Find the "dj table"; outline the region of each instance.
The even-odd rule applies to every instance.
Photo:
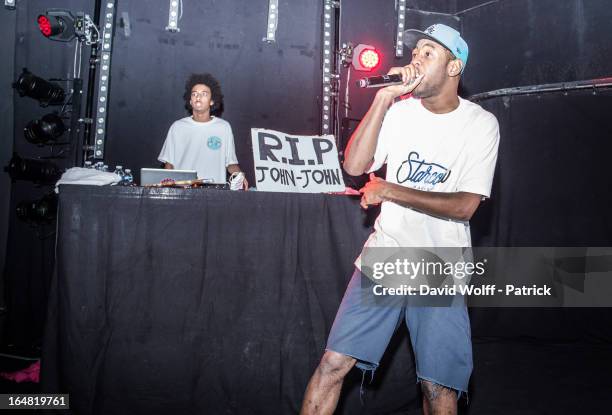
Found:
[[[243,192],[196,189],[156,189],[62,185],[58,218],[56,274],[51,289],[42,363],[42,392],[70,393],[70,406],[76,414],[297,414],[305,387],[323,352],[328,333],[353,267],[352,263],[370,232],[371,219],[359,208],[357,199],[338,195]],[[355,369],[347,381],[338,413],[394,413],[417,405],[417,385],[405,330],[397,335],[371,385],[367,385],[362,404],[359,397],[361,373]]]

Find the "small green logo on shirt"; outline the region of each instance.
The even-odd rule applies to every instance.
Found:
[[[220,138],[215,136],[212,136],[208,138],[207,143],[208,148],[209,148],[212,150],[217,150],[221,148],[221,144],[222,142]]]

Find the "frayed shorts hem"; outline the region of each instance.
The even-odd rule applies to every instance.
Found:
[[[438,385],[454,390],[457,392],[457,400],[461,400],[460,399],[464,394],[468,399],[468,391],[463,388],[444,383],[429,377],[423,376],[421,376],[417,371],[417,383],[421,383],[423,381],[427,381],[432,383]]]
[[[369,371],[375,371],[379,367],[379,363],[373,363],[367,360],[362,359],[358,356],[352,353],[346,352],[340,350],[336,350],[326,346],[325,351],[330,351],[344,355],[352,358],[356,360],[355,368],[356,367],[362,370]]]

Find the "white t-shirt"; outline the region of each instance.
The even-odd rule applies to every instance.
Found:
[[[226,167],[231,164],[238,164],[235,152],[234,139],[230,124],[221,118],[213,117],[209,122],[197,122],[190,117],[186,117],[176,121],[171,125],[162,149],[158,157],[159,161],[172,164],[175,169],[186,170],[196,170],[199,179],[213,179],[215,183],[226,183]]]
[[[496,163],[499,138],[499,127],[495,116],[478,105],[460,98],[459,106],[453,111],[445,114],[435,114],[426,109],[419,99],[408,98],[393,105],[386,114],[381,129],[371,171],[378,170],[386,161],[387,165],[387,181],[420,190],[439,192],[468,192],[489,197]],[[391,202],[383,202],[380,214],[374,226],[375,230],[366,243],[365,247],[471,247],[469,223],[435,217]]]

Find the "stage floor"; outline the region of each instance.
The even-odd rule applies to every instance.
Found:
[[[612,371],[612,346],[577,343],[568,343],[562,344],[527,340],[502,342],[496,339],[486,340],[474,338],[474,359],[475,369],[472,377],[470,399],[468,407],[463,401],[460,413],[464,415],[537,415],[548,414],[563,415],[591,413],[603,413],[612,406],[612,380],[609,375]],[[17,384],[0,378],[0,392],[5,393],[38,393],[37,385],[30,383]],[[14,370],[22,366],[26,366],[31,362],[22,362],[0,357],[0,371]],[[369,400],[374,398],[375,391],[368,389],[365,397],[366,401],[362,415],[375,415],[367,410]],[[402,412],[402,415],[418,415],[421,411]]]

